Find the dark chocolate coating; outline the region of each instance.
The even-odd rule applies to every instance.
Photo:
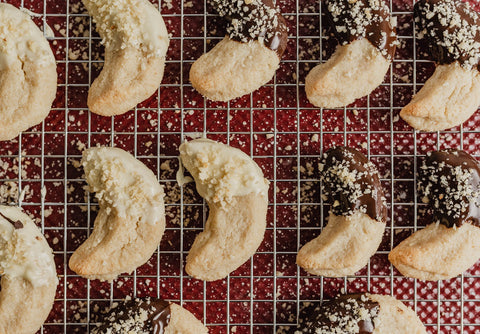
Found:
[[[219,13],[218,14],[230,22],[227,31],[230,39],[245,43],[254,40],[263,40],[265,46],[274,51],[281,57],[286,49],[288,38],[288,31],[285,20],[275,6],[272,0],[209,0]]]
[[[164,333],[164,329],[168,324],[170,320],[170,303],[160,299],[150,298],[138,299],[129,300],[111,309],[105,316],[104,324],[92,330],[92,334],[102,334],[110,330],[112,331],[107,333],[117,334],[128,333],[131,331],[137,333],[145,333],[160,334]],[[147,321],[141,322],[138,320],[142,312],[148,312]]]
[[[326,152],[322,161],[323,167],[321,176],[323,181],[324,191],[328,201],[332,205],[331,210],[335,215],[351,215],[356,211],[360,211],[368,214],[371,218],[379,221],[386,222],[387,214],[387,210],[380,180],[375,166],[360,152],[352,148],[339,146],[330,149]]]
[[[303,333],[309,333],[314,334],[319,332],[323,333],[327,331],[331,331],[331,333],[352,333],[348,329],[348,322],[356,321],[359,331],[355,333],[364,334],[372,334],[375,328],[374,319],[378,316],[379,310],[379,304],[371,300],[364,294],[349,294],[342,295],[330,301],[322,303],[320,307],[316,308],[314,312],[304,324],[300,325],[298,329]],[[363,313],[368,315],[362,319],[359,311],[368,311]]]
[[[466,222],[480,227],[480,163],[474,158],[464,151],[452,149],[429,152],[418,171],[419,181],[419,193],[422,198],[422,202],[429,203],[433,210],[434,219],[448,227],[459,226]]]
[[[24,227],[22,222],[20,220],[14,221],[6,216],[0,212],[0,216],[2,217],[14,226],[15,229],[20,229]]]
[[[480,21],[478,13],[470,8],[469,4],[456,0],[419,0],[414,7],[414,14],[416,26],[416,35],[422,46],[426,49],[430,51],[431,60],[439,64],[448,64],[458,61],[464,66],[468,68],[475,68],[479,69],[480,59]]]
[[[348,0],[323,0],[323,9],[327,14],[327,18],[334,27],[335,34],[341,45],[345,45],[359,39],[365,38],[380,51],[385,58],[389,60],[393,59],[397,42],[395,28],[392,26],[389,8],[382,0],[358,0],[354,1]]]

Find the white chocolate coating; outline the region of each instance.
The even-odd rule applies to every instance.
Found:
[[[0,273],[13,278],[21,278],[27,280],[35,287],[45,286],[51,283],[52,279],[57,280],[56,275],[56,270],[54,261],[52,251],[41,232],[31,219],[17,207],[0,206],[0,213],[14,222],[20,221],[23,227],[17,229],[6,219],[0,215]]]
[[[153,172],[127,152],[119,148],[107,147],[94,147],[86,150],[83,155],[82,162],[90,191],[95,192],[95,196],[98,200],[101,207],[105,207],[108,210],[115,210],[119,218],[124,218],[128,217],[137,219],[141,222],[150,223],[157,223],[163,220],[164,214],[164,208],[163,201],[164,193],[162,188]]]
[[[94,147],[84,151],[82,161],[89,189],[94,192],[99,204],[99,211],[95,219],[93,231],[85,242],[77,248],[70,258],[69,267],[78,274],[91,279],[112,280],[122,273],[131,272],[148,261],[158,246],[165,230],[165,212],[163,199],[164,195],[163,188],[151,170],[140,161],[122,149],[110,147]]]
[[[209,202],[218,203],[223,206],[231,202],[235,196],[242,196],[253,193],[262,195],[267,199],[269,183],[263,176],[263,173],[256,163],[246,154],[240,150],[211,140],[202,138],[183,143],[180,147],[180,156],[184,165],[194,177],[198,193]]]
[[[21,132],[26,130],[32,126],[42,122],[48,114],[56,95],[57,83],[57,73],[55,59],[49,44],[41,31],[26,13],[9,4],[0,3],[0,117],[2,124],[0,128],[0,140],[11,140]]]
[[[207,139],[197,139],[190,142],[186,142],[180,146],[180,157],[185,167],[192,175],[195,181],[198,193],[205,199],[209,207],[209,214],[204,231],[197,235],[187,257],[185,269],[188,274],[198,279],[212,281],[224,278],[248,260],[256,251],[262,242],[266,227],[266,219],[268,204],[268,188],[269,184],[258,165],[249,156],[238,149]]]
[[[147,56],[160,57],[164,57],[167,51],[168,45],[168,34],[163,20],[158,10],[149,1],[141,0],[118,0],[114,1],[96,0],[82,0],[97,25],[97,30],[102,38],[107,49],[124,49],[130,47],[143,51]]]
[[[18,60],[23,63],[27,62],[33,62],[40,66],[45,66],[51,64],[55,64],[55,59],[48,43],[40,30],[31,19],[29,15],[8,4],[0,3],[0,71],[5,69]]]

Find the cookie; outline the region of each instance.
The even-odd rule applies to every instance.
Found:
[[[85,6],[96,24],[96,28],[105,46],[105,61],[102,71],[92,84],[89,90],[87,103],[90,110],[97,114],[105,116],[119,115],[125,113],[150,96],[157,90],[163,77],[166,53],[169,45],[168,33],[164,21],[157,8],[147,0],[82,0]]]
[[[389,254],[389,260],[404,276],[433,281],[455,277],[474,265],[480,257],[480,195],[480,163],[464,151],[450,149],[428,153],[418,172],[419,186],[418,190],[423,202],[429,205],[433,213],[432,217],[433,221],[426,228],[419,230],[395,247]]]
[[[236,1],[224,0],[208,0],[221,16],[226,18],[230,21],[227,31],[227,36],[210,51],[199,58],[192,66],[190,72],[190,81],[196,90],[209,99],[217,101],[227,101],[251,93],[271,80],[279,66],[280,60],[286,48],[288,33],[285,21],[281,14],[275,7],[272,0],[240,0]]]
[[[382,83],[392,61],[397,43],[395,30],[388,6],[381,0],[360,0],[356,1],[344,0],[324,0],[322,5],[329,21],[334,28],[334,32],[339,42],[339,46],[329,60],[313,68],[306,77],[305,88],[308,100],[317,107],[343,107],[370,93]]]
[[[240,150],[208,139],[199,139],[183,143],[180,147],[180,157],[184,166],[193,175],[198,193],[206,200],[209,208],[209,214],[204,231],[197,236],[190,250],[186,260],[186,270],[188,274],[196,278],[208,281],[218,280],[223,278],[247,261],[256,251],[263,239],[266,227],[266,216],[268,204],[268,190],[269,184],[258,165],[247,155]]]
[[[425,328],[415,313],[401,302],[390,296],[365,293],[353,294],[341,295],[330,301],[325,302],[315,309],[307,320],[300,324],[295,334],[309,333],[312,334],[330,334],[334,333],[351,334],[383,334],[387,333],[392,334],[426,334]]]
[[[144,298],[142,299],[130,299],[120,304],[115,303],[105,316],[104,322],[99,326],[91,330],[93,334],[122,334],[126,333],[145,334],[203,334],[208,333],[208,329],[190,312],[178,305],[170,302],[155,298]]]
[[[89,190],[96,193],[99,206],[99,211],[95,220],[93,231],[85,242],[74,252],[69,261],[69,267],[79,275],[90,279],[113,280],[120,274],[126,272],[131,272],[149,260],[159,244],[165,229],[165,223],[164,192],[156,177],[150,169],[123,149],[108,147],[95,147],[84,151],[82,161]]]
[[[386,204],[377,170],[373,164],[361,153],[353,148],[343,147],[335,147],[325,153],[321,165],[321,178],[324,188],[323,199],[331,205],[328,223],[319,236],[306,244],[299,251],[297,257],[297,264],[308,272],[317,275],[333,277],[341,277],[347,275],[352,275],[366,265],[369,259],[376,251],[381,243],[386,224]]]
[[[0,206],[0,273],[1,277],[0,304],[0,333],[33,334],[39,330],[49,314],[54,302],[58,282],[53,254],[51,249],[41,232],[32,220],[19,207]]]
[[[430,131],[444,130],[461,124],[469,118],[477,109],[480,104],[480,75],[479,71],[480,51],[480,22],[479,15],[466,3],[456,0],[421,0],[416,3],[414,9],[416,28],[416,37],[420,44],[426,44],[429,50],[430,57],[437,65],[435,71],[418,93],[413,97],[412,101],[401,110],[400,116],[415,129]]]
[[[9,140],[15,138],[21,132],[43,121],[50,111],[52,103],[56,96],[57,80],[57,75],[55,59],[49,44],[40,30],[27,14],[13,6],[5,3],[0,3],[0,117],[2,124],[0,131],[0,140]]]

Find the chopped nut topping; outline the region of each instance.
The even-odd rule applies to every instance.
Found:
[[[425,40],[432,54],[434,60],[441,64],[447,64],[458,60],[462,66],[467,69],[471,69],[479,65],[480,57],[480,22],[478,13],[471,9],[470,4],[455,0],[422,0],[416,3],[414,12],[416,25],[416,35],[419,40]]]
[[[168,302],[159,299],[151,298],[127,300],[122,304],[114,303],[105,318],[105,323],[99,327],[92,330],[92,334],[123,334],[127,333],[146,334],[160,334],[164,333],[164,329],[168,324],[170,320],[170,307]]]
[[[326,198],[332,203],[332,212],[337,215],[352,215],[356,210],[368,214],[373,219],[386,222],[386,200],[383,195],[380,182],[376,168],[363,154],[351,148],[343,147],[337,147],[326,152],[320,168]]]
[[[434,211],[434,216],[437,221],[451,227],[455,225],[460,226],[466,221],[470,221],[477,225],[480,223],[480,164],[472,157],[465,152],[456,150],[443,150],[445,151],[429,152],[419,169],[419,181],[418,185],[419,191],[422,197],[422,202],[430,204]]]
[[[391,23],[389,7],[381,0],[326,0],[325,2],[329,17],[335,28],[335,32],[341,44],[345,45],[357,39],[366,38],[380,51],[385,58],[392,60],[395,48],[398,43],[394,28]]]
[[[281,56],[285,49],[287,41],[287,27],[284,19],[276,8],[271,0],[238,0],[234,1],[228,0],[210,0],[212,4],[216,9],[220,16],[226,17],[231,22],[227,28],[227,32],[231,39],[241,42],[246,43],[252,40],[262,40],[266,46],[275,51]]]
[[[129,48],[135,48],[140,50],[144,53],[146,57],[161,57],[164,53],[164,49],[167,45],[167,41],[162,41],[158,31],[157,22],[147,24],[146,21],[156,19],[156,17],[148,17],[151,13],[146,14],[137,9],[142,7],[142,0],[118,0],[114,1],[94,0],[83,0],[84,3],[96,24],[96,28],[102,38],[102,43],[108,49],[123,50]],[[131,8],[135,8],[134,12]]]
[[[310,320],[305,323],[304,327],[296,331],[295,334],[307,333],[314,334],[346,334],[369,333],[373,333],[375,328],[374,321],[378,316],[379,310],[379,304],[369,299],[367,295],[363,294],[353,294],[340,296],[333,300],[325,303],[315,309],[315,314]]]

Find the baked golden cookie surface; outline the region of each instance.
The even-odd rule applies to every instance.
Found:
[[[371,0],[360,0],[356,1],[342,0],[327,0],[322,3],[322,9],[326,12],[326,16],[334,28],[334,33],[340,44],[333,55],[326,62],[316,66],[310,71],[305,80],[305,88],[308,100],[317,107],[343,107],[370,93],[382,83],[392,61],[397,43],[395,28],[390,15],[390,10],[383,1]]]
[[[452,278],[462,273],[475,264],[480,257],[480,245],[478,241],[480,237],[480,165],[477,160],[465,152],[459,150],[449,149],[441,151],[429,152],[419,169],[419,192],[422,197],[422,202],[427,203],[432,211],[432,222],[423,229],[417,231],[394,248],[389,255],[389,259],[392,263],[403,275],[424,280],[436,280]]]
[[[400,116],[415,129],[429,131],[444,130],[462,124],[477,110],[480,103],[480,74],[479,70],[480,52],[480,21],[479,14],[471,8],[468,4],[458,0],[422,0],[415,3],[414,12],[417,40],[428,48],[429,58],[437,64],[435,71],[413,98],[411,102],[401,110]]]
[[[211,50],[199,58],[192,66],[190,73],[190,80],[194,88],[207,98],[217,101],[227,101],[251,93],[271,80],[279,66],[280,60],[287,46],[287,27],[284,19],[271,0],[242,0],[238,1],[220,0],[210,0],[213,6],[221,16],[227,18],[230,22],[227,29],[227,36]]]
[[[82,0],[85,6],[96,24],[96,28],[105,45],[105,60],[103,68],[99,76],[93,82],[88,95],[88,106],[92,112],[105,116],[109,116],[123,114],[150,96],[158,89],[163,76],[166,55],[169,43],[168,33],[164,21],[157,8],[147,0]]]
[[[206,139],[199,139],[183,143],[180,147],[180,155],[183,165],[192,175],[195,181],[198,193],[207,201],[210,211],[204,230],[196,238],[187,257],[186,272],[196,278],[211,281],[223,278],[236,269],[251,257],[262,242],[266,227],[266,216],[268,204],[268,183],[258,165],[247,155],[238,149]]]
[[[157,248],[163,235],[165,228],[164,192],[156,177],[150,169],[130,154],[122,149],[110,147],[95,147],[84,151],[82,161],[89,189],[94,192],[99,204],[99,211],[94,223],[93,231],[85,242],[74,252],[69,261],[69,267],[78,274],[88,278],[106,280],[112,280],[122,273],[131,272],[148,260]]]
[[[33,334],[37,332],[46,319],[53,305],[58,283],[55,264],[52,250],[39,229],[31,219],[18,207],[0,206],[0,273],[1,277],[0,304],[0,334]]]
[[[298,251],[296,263],[311,274],[333,277],[352,275],[366,265],[381,243],[386,223],[386,211],[385,200],[377,170],[373,164],[361,153],[353,148],[343,147],[336,147],[327,151],[321,164],[322,181],[324,188],[324,198],[331,206],[328,223],[319,236],[307,243]]]
[[[426,334],[425,328],[415,313],[401,302],[390,296],[384,295],[364,293],[354,294],[341,295],[316,307],[309,319],[302,321],[295,334],[330,334],[334,333],[351,334]]]
[[[31,19],[29,15],[11,5],[4,3],[0,3],[0,117],[2,124],[0,131],[0,140],[11,140],[21,132],[43,121],[50,111],[52,103],[56,96],[57,80],[57,73],[55,59],[49,44],[42,32]]]

